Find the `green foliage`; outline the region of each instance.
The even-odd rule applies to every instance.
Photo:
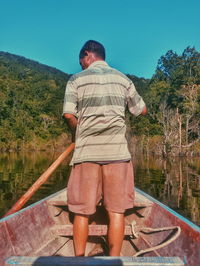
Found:
[[[176,146],[179,146],[179,152],[182,152],[183,147],[187,148],[190,147],[197,142],[200,136],[200,64],[200,53],[195,48],[187,47],[180,56],[179,55],[170,50],[166,54],[159,59],[156,71],[150,82],[150,87],[148,93],[148,105],[150,114],[156,124],[160,125],[161,132],[164,137],[165,148],[166,151],[170,141],[170,151]]]
[[[180,106],[184,96],[180,92],[181,88],[187,84],[200,84],[200,54],[195,48],[187,47],[180,56],[178,55],[171,50],[167,52],[165,56],[161,56],[159,60],[155,75],[152,78],[150,83],[151,91],[156,91],[156,95],[160,95],[160,87],[159,82],[167,82],[167,87],[165,91],[163,96],[164,96],[163,100],[167,99],[167,104],[172,108],[176,108]]]
[[[138,136],[143,135],[147,135],[145,136],[151,137],[155,135],[160,135],[162,134],[162,130],[160,126],[150,115],[144,116],[135,117],[130,115],[129,118],[129,119],[131,126],[132,135]]]
[[[33,146],[37,143],[52,141],[63,133],[68,130],[61,116],[65,87],[70,76],[56,69],[19,56],[13,55],[8,53],[0,52],[0,149],[5,149],[20,148],[25,143],[29,143]],[[149,113],[146,117],[134,117],[127,113],[128,128],[132,135],[141,136],[145,136],[152,139],[156,136],[163,136],[164,140],[165,150],[172,150],[172,145],[189,145],[200,138],[200,54],[194,47],[187,47],[180,56],[171,50],[160,58],[154,76],[149,80],[131,75],[127,75],[134,83],[138,92],[144,99],[147,105]],[[176,133],[181,130],[181,135]],[[170,143],[170,147],[166,146]]]
[[[58,70],[25,58],[8,53],[0,52],[0,149],[20,148],[22,143],[27,143],[38,137],[41,139],[48,140],[55,138],[66,131],[66,127],[61,117],[64,94],[65,88],[69,75],[66,74]]]
[[[136,87],[145,100],[149,112],[148,116],[135,118],[130,115],[129,119],[131,126],[132,134],[137,136],[144,135],[148,138],[158,135],[162,136],[163,140],[160,144],[163,145],[163,154],[167,155],[168,151],[173,152],[175,147],[181,153],[184,147],[186,149],[190,148],[194,151],[200,137],[200,53],[195,48],[187,47],[180,56],[171,50],[159,59],[155,74],[152,79],[146,82],[146,87],[140,86]]]

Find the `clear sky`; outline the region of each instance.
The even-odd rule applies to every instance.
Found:
[[[107,62],[112,66],[127,74],[131,74],[141,77],[150,78],[155,71],[158,60],[164,54],[171,49],[180,55],[187,46],[194,46],[200,52],[200,0],[0,0],[0,51],[10,52],[57,68],[67,73],[75,73],[81,70],[78,59],[79,50],[87,39],[93,39],[102,42],[106,49],[107,55]]]

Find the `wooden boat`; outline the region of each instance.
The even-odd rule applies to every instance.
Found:
[[[86,252],[86,257],[74,257],[72,234],[72,226],[73,216],[68,210],[67,206],[66,189],[65,189],[0,220],[0,265],[39,265],[95,265],[185,265],[183,264],[199,266],[200,258],[200,228],[178,214],[169,208],[138,189],[136,189],[136,199],[134,208],[127,210],[126,215],[126,225],[121,257],[107,257],[108,251],[106,236],[107,230],[107,216],[103,206],[98,206],[97,211],[90,219],[89,237]],[[149,227],[154,228],[158,228],[157,232],[150,232]],[[160,244],[164,246],[159,249],[151,248]],[[164,245],[172,238],[176,239],[171,243]],[[176,237],[180,232],[180,236]]]

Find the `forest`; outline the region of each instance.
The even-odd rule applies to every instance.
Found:
[[[147,116],[143,117],[133,117],[127,111],[128,132],[135,151],[144,152],[148,154],[157,154],[166,157],[170,155],[200,155],[200,53],[193,47],[186,47],[184,51],[180,55],[171,50],[166,52],[166,54],[160,57],[154,74],[151,79],[140,78],[133,75],[126,74],[134,83],[138,91],[144,99],[147,105],[149,111]],[[66,124],[62,117],[62,110],[65,87],[70,75],[59,70],[19,56],[4,52],[0,52],[0,151],[14,151],[26,149],[30,150],[55,149],[70,142],[70,135]]]

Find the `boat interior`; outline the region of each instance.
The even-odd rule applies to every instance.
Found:
[[[73,214],[69,212],[67,205],[66,190],[65,189],[47,198],[20,211],[16,214],[11,215],[10,219],[4,218],[0,225],[6,227],[2,236],[3,241],[0,245],[1,251],[4,247],[4,256],[6,252],[6,257],[13,256],[21,256],[42,257],[46,256],[63,257],[70,257],[74,256],[73,239]],[[167,216],[163,221],[163,215],[153,202],[140,193],[136,192],[135,205],[133,208],[127,210],[125,214],[125,234],[121,252],[121,256],[128,257],[136,256],[143,257],[160,257],[169,256],[167,257],[177,256],[177,252],[176,245],[170,245],[176,250],[170,253],[168,246],[164,248],[166,242],[170,242],[172,238],[177,238],[177,234],[180,234],[178,227],[172,226],[171,221]],[[85,255],[90,257],[107,256],[109,251],[107,238],[108,222],[108,216],[101,202],[97,207],[96,213],[90,217],[89,224],[89,236]],[[150,227],[159,228],[154,231],[150,230]],[[161,244],[161,249],[156,248]]]
[[[62,191],[59,195],[47,201],[49,213],[51,218],[54,222],[54,225],[51,227],[52,241],[50,241],[49,245],[55,247],[55,243],[59,243],[59,247],[54,250],[54,255],[59,256],[73,256],[74,254],[72,237],[73,227],[72,229],[73,219],[73,214],[69,212],[67,207],[66,200],[66,191]],[[101,203],[97,207],[96,213],[90,217],[89,222],[89,236],[87,244],[86,252],[86,256],[97,256],[108,255],[107,232],[108,218],[107,213]],[[141,227],[144,221],[145,225],[145,217],[149,216],[151,212],[151,207],[153,203],[141,195],[137,194],[137,201],[134,208],[127,210],[125,217],[126,225],[125,236],[121,253],[121,256],[133,256],[139,249],[138,244],[134,241],[134,237],[132,233],[132,228],[131,224],[134,222],[140,224]],[[42,250],[37,251],[37,255],[44,254],[46,247],[42,247]],[[49,250],[49,246],[47,249]],[[144,243],[143,246],[144,249]]]

